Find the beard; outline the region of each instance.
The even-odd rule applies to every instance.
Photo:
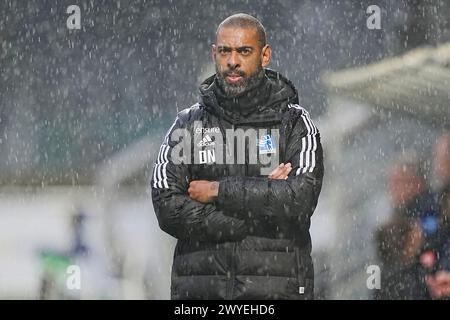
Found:
[[[258,86],[258,85],[265,75],[264,69],[259,65],[256,71],[252,74],[247,76],[244,72],[239,70],[233,69],[229,69],[222,72],[219,71],[217,64],[216,65],[216,72],[218,83],[223,92],[227,97],[231,98],[235,98],[240,95]],[[242,81],[239,83],[230,83],[225,80],[227,76],[232,73],[238,75],[242,77]]]

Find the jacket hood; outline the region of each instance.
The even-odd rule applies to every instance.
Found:
[[[281,119],[281,115],[289,103],[298,103],[298,93],[292,82],[277,72],[270,69],[265,69],[265,77],[263,85],[252,90],[259,90],[262,92],[256,92],[255,99],[250,106],[241,107],[247,112],[245,114],[237,111],[239,108],[239,102],[236,109],[229,108],[230,104],[223,101],[220,97],[219,89],[216,81],[216,74],[209,77],[200,85],[200,102],[210,112],[234,124],[277,121]]]

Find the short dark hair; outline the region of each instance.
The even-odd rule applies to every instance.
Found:
[[[221,22],[218,27],[216,31],[216,39],[220,29],[226,27],[235,27],[253,29],[257,30],[258,41],[263,48],[267,42],[265,28],[259,20],[252,16],[244,13],[239,13],[230,16]]]

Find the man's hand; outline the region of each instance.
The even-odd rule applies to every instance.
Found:
[[[188,192],[189,195],[192,199],[205,204],[213,202],[218,196],[219,182],[215,181],[199,180],[194,180],[189,183]],[[292,169],[290,162],[286,164],[282,163],[269,174],[268,179],[280,179],[284,180],[288,178],[288,175]]]
[[[285,164],[283,163],[282,163],[270,173],[268,177],[270,179],[277,179],[286,180],[288,177],[288,175],[292,169],[292,167],[290,163]]]
[[[427,276],[426,278],[426,282],[430,293],[433,298],[437,299],[450,297],[450,272],[446,271],[440,271],[435,274],[435,276]]]
[[[192,199],[202,203],[210,203],[214,201],[218,196],[219,182],[215,181],[199,180],[195,180],[190,182],[188,190],[188,194]]]

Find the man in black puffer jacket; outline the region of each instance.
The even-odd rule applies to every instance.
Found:
[[[314,274],[311,256],[310,219],[315,209],[321,189],[324,171],[322,150],[319,132],[306,110],[299,106],[297,92],[291,82],[276,72],[266,69],[271,57],[271,48],[267,45],[264,28],[257,19],[245,14],[238,14],[225,19],[217,29],[217,39],[212,51],[217,73],[202,83],[200,102],[178,113],[177,118],[165,137],[155,164],[151,183],[153,204],[161,229],[178,239],[173,262],[171,292],[172,299],[312,299],[314,291]]]

